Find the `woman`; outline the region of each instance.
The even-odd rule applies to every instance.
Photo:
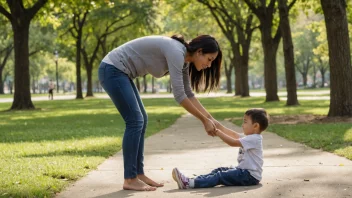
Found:
[[[126,126],[122,144],[124,163],[124,179],[123,189],[128,190],[146,190],[151,191],[156,190],[156,187],[161,187],[164,185],[156,182],[144,175],[143,165],[144,139],[148,118],[138,92],[134,84],[132,79],[149,73],[157,78],[169,74],[170,76],[174,96],[176,101],[190,113],[199,119],[203,124],[205,129],[209,135],[214,136],[215,130],[215,120],[194,96],[191,90],[191,87],[197,91],[202,90],[212,90],[218,86],[220,77],[220,69],[222,58],[222,53],[216,40],[212,37],[208,35],[202,35],[195,38],[188,43],[184,41],[183,37],[179,35],[175,35],[171,37],[159,36],[147,36],[130,41],[114,49],[105,56],[100,65],[99,70],[99,79],[102,86],[109,95],[125,122]]]

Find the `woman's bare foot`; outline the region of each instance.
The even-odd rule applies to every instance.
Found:
[[[132,179],[125,179],[123,186],[124,191],[125,190],[129,190],[144,191],[155,191],[156,189],[156,187],[151,187],[153,186],[148,185],[139,179],[138,178],[134,178]]]
[[[162,187],[165,185],[162,183],[158,183],[152,180],[143,174],[141,174],[137,176],[138,178],[139,179],[145,183],[151,186],[156,187]]]

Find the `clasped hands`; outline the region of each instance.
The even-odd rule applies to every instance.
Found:
[[[217,129],[220,124],[216,119],[212,118],[209,118],[207,119],[203,122],[204,126],[205,129],[208,134],[208,135],[213,137],[216,136],[217,130],[219,129]]]

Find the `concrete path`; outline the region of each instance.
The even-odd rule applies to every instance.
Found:
[[[188,176],[207,173],[216,167],[223,166],[236,165],[238,148],[229,147],[218,138],[207,136],[200,122],[190,115],[186,115],[177,120],[175,124],[157,134],[146,139],[145,146],[145,174],[156,180],[164,182],[165,186],[153,192],[139,192],[122,190],[123,178],[123,166],[122,153],[119,152],[99,166],[97,170],[91,172],[85,177],[75,183],[63,192],[57,195],[58,198],[86,198],[90,197],[109,198],[123,198],[127,197],[146,198],[165,198],[224,197],[234,197],[249,198],[258,197],[265,198],[274,197],[291,198],[304,197],[311,198],[315,197],[324,198],[352,198],[352,161],[326,152],[309,148],[301,144],[295,143],[268,132],[263,132],[264,142],[264,166],[263,179],[260,185],[249,187],[220,187],[200,189],[177,190],[177,184],[172,180],[171,172],[173,168],[177,167]],[[241,131],[241,128],[237,127],[231,123],[224,121],[225,126]]]

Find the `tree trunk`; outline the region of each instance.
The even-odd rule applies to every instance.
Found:
[[[35,94],[36,92],[36,86],[34,77],[32,75],[32,93]]]
[[[264,3],[267,1],[261,1],[262,3],[254,3],[250,0],[244,0],[244,1],[258,18],[260,22],[260,26],[261,38],[264,54],[264,84],[266,92],[266,102],[273,101],[279,101],[279,98],[277,94],[277,76],[276,57],[278,46],[281,39],[281,35],[280,24],[274,35],[272,38],[272,34],[274,14],[277,9],[275,8],[276,0],[272,0],[268,3]]]
[[[325,18],[329,51],[329,59],[331,80],[330,107],[328,115],[329,117],[338,116],[352,116],[352,71],[350,49],[350,45],[348,25],[346,14],[346,0],[321,0],[321,2]]]
[[[92,84],[93,86],[92,81],[92,69],[93,67],[94,66],[90,65],[86,67],[87,73],[87,90],[86,97],[91,97],[95,96],[93,94],[93,89],[91,88],[93,88]]]
[[[14,1],[6,0],[7,4],[10,9],[11,13],[10,13],[0,4],[0,13],[4,15],[11,23],[14,34],[15,64],[15,90],[14,99],[11,108],[12,110],[17,109],[21,110],[26,109],[33,109],[35,108],[31,100],[30,87],[29,60],[29,48],[28,44],[29,30],[30,22],[36,14],[44,5],[48,0],[38,0],[31,8],[25,9],[22,0],[18,0]],[[11,93],[13,88],[10,88]]]
[[[4,81],[2,76],[4,75],[2,75],[3,69],[4,68],[0,67],[0,94],[4,94],[4,86],[5,78]]]
[[[147,93],[147,84],[146,75],[144,75],[143,78],[144,91],[142,92]]]
[[[237,96],[241,95],[241,71],[240,64],[237,64],[239,63],[234,60],[237,58],[233,58],[233,60],[231,61],[234,66],[235,72],[235,82],[234,80],[235,86],[234,86],[235,88],[235,96]]]
[[[303,85],[305,88],[307,85],[307,73],[302,73]]]
[[[6,79],[6,74],[4,79],[3,77],[2,79],[4,69],[6,65],[7,61],[11,54],[13,49],[13,45],[11,43],[10,45],[6,47],[5,54],[3,60],[1,61],[0,68],[0,94],[4,94],[4,86],[5,82],[4,82]]]
[[[227,93],[232,93],[231,75],[232,73],[232,66],[231,62],[230,64],[227,64],[227,61],[224,61],[225,72],[226,78],[227,89]]]
[[[242,56],[241,59],[241,90],[241,96],[243,97],[247,97],[249,96],[249,92],[248,75],[248,60],[247,58]]]
[[[231,46],[232,46],[233,53],[233,57],[232,62],[234,64],[235,68],[235,96],[239,96],[242,95],[243,90],[241,89],[243,88],[242,81],[244,76],[242,76],[242,65],[241,61],[240,44],[237,42],[232,42]]]
[[[13,85],[11,80],[10,82],[9,80],[8,85],[10,92],[10,94],[13,94]]]
[[[169,89],[169,93],[172,93],[172,86],[171,79],[169,79],[169,87],[168,85]]]
[[[226,73],[226,86],[227,92],[225,93],[232,93],[232,86],[231,77],[231,73]]]
[[[324,88],[325,86],[325,71],[324,70],[320,70],[322,81],[321,87]]]
[[[12,21],[12,25],[14,33],[14,38],[15,60],[15,88],[14,99],[13,103],[11,107],[12,110],[34,109],[35,108],[31,100],[30,85],[29,62],[29,46],[28,42],[30,21],[23,19],[15,19]]]
[[[317,65],[313,64],[313,86],[312,84],[313,88],[316,88],[316,66]]]
[[[245,28],[243,28],[238,25],[236,25],[236,29],[238,37],[239,46],[242,50],[238,49],[238,55],[240,59],[239,61],[241,69],[241,95],[242,97],[246,97],[250,96],[249,93],[248,71],[249,53],[251,40],[252,38],[252,34],[255,28],[252,28],[253,16],[254,18],[253,14],[250,14],[247,18],[245,24]],[[242,21],[240,20],[238,16],[238,21]]]
[[[152,93],[156,93],[155,86],[155,79],[156,78],[152,77]]]
[[[279,98],[277,94],[277,71],[276,60],[277,48],[274,46],[265,44],[266,42],[263,43],[264,53],[264,84],[266,92],[266,102],[275,101],[279,101]]]
[[[136,78],[136,86],[139,93],[140,91],[140,85],[139,78]]]
[[[287,4],[287,0],[279,0],[280,25],[282,37],[283,37],[283,47],[285,63],[285,74],[286,80],[287,98],[286,105],[288,106],[299,105],[299,103],[297,97],[297,92],[295,70],[294,59],[294,55],[292,37],[289,19],[289,16]]]
[[[81,49],[82,33],[82,29],[80,29],[79,33],[78,31],[78,36],[76,42],[76,99],[83,99],[81,79]]]

